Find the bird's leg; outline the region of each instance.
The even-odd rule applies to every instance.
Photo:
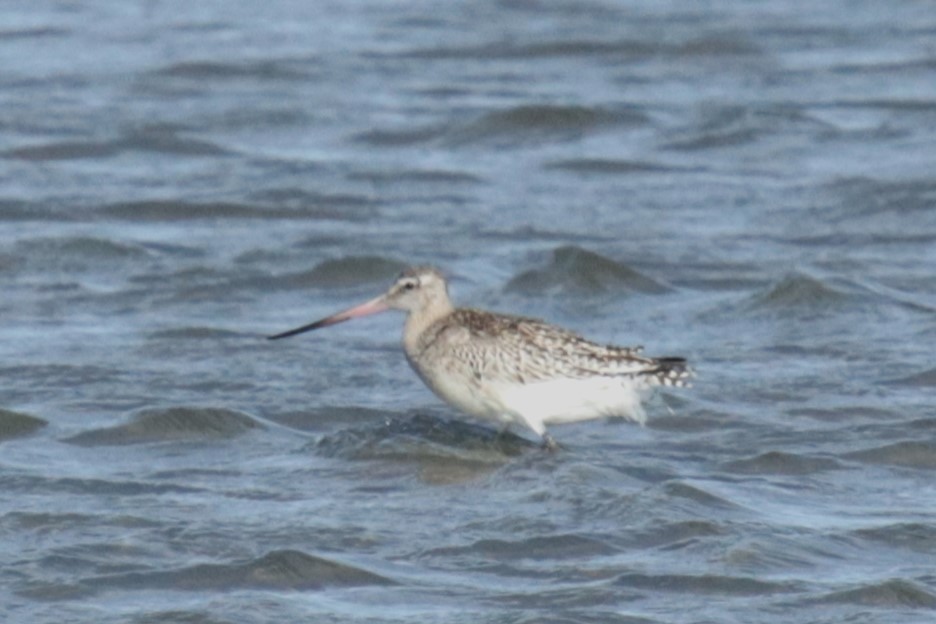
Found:
[[[542,434],[542,448],[547,451],[552,452],[557,452],[560,448],[558,444],[554,439],[547,431]]]

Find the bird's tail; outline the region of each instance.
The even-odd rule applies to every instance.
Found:
[[[674,357],[653,358],[654,366],[641,373],[644,379],[652,385],[658,385],[674,387],[687,387],[691,386],[690,379],[695,376],[694,372],[688,365],[684,358]]]

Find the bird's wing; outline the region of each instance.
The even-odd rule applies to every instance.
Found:
[[[575,333],[535,319],[468,310],[457,310],[454,322],[449,324],[437,335],[434,347],[446,350],[453,358],[469,368],[474,376],[499,381],[526,383],[561,378],[579,379],[600,376],[634,376],[652,374],[660,368],[658,360],[640,355],[641,347],[630,348],[600,345],[589,341]]]

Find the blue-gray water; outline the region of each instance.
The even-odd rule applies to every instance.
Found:
[[[501,2],[125,1],[29,1],[0,7],[0,618],[5,622],[484,622],[511,623],[933,622],[936,611],[936,13],[932,2],[655,2],[505,0]],[[689,356],[699,373],[692,390],[667,392],[651,404],[646,428],[614,419],[553,428],[563,452],[543,454],[529,437],[499,437],[440,404],[407,368],[398,342],[402,318],[390,314],[275,343],[262,338],[371,297],[411,261],[443,266],[459,303],[546,318],[601,341],[645,345],[650,354]]]

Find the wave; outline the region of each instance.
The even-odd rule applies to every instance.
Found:
[[[161,589],[195,591],[227,591],[244,589],[277,590],[314,590],[332,587],[386,586],[397,584],[394,580],[359,567],[294,550],[276,550],[256,558],[241,562],[200,564],[169,570],[133,572],[97,576],[84,579],[76,586],[61,586],[53,585],[34,588],[26,592],[34,598],[49,600],[92,595],[103,590],[148,590]]]
[[[843,457],[863,463],[880,464],[923,469],[936,469],[936,444],[930,442],[910,441],[904,441],[844,454]]]
[[[760,596],[797,591],[797,583],[768,581],[753,578],[716,575],[696,575],[664,574],[656,575],[631,573],[621,575],[615,581],[615,585],[638,589],[651,589],[655,591],[669,591],[687,594],[712,594],[734,596]]]
[[[541,294],[554,291],[587,294],[609,292],[660,294],[671,291],[669,287],[625,265],[598,254],[576,246],[565,246],[555,249],[550,263],[542,268],[530,270],[517,275],[508,282],[506,290],[528,294]]]
[[[124,149],[122,141],[67,141],[51,142],[9,149],[2,152],[2,156],[8,158],[29,161],[47,161],[107,158],[121,153]]]
[[[723,469],[733,473],[750,475],[755,474],[796,475],[804,475],[844,468],[839,462],[833,459],[809,456],[793,453],[777,451],[769,451],[752,457],[733,461],[724,465]]]
[[[452,558],[476,557],[488,560],[549,560],[609,556],[616,554],[619,550],[601,539],[573,534],[560,534],[556,535],[537,536],[516,540],[486,539],[478,540],[466,546],[436,548],[425,551],[421,556]]]
[[[3,157],[18,160],[43,162],[48,161],[94,159],[110,158],[129,151],[156,153],[180,156],[222,156],[231,153],[215,143],[201,139],[184,138],[165,128],[154,127],[141,130],[132,131],[114,139],[101,141],[91,140],[67,141],[57,141],[8,149],[0,153]]]
[[[832,127],[806,113],[801,107],[785,104],[773,106],[726,105],[709,107],[702,110],[699,119],[679,130],[673,132],[670,139],[662,145],[663,149],[682,152],[691,152],[728,147],[739,147],[755,143],[765,137],[777,135],[793,136],[805,134],[811,137],[818,132],[828,132]]]
[[[174,407],[151,409],[138,412],[125,424],[83,432],[66,439],[69,443],[86,446],[115,445],[124,445],[157,442],[227,438],[239,435],[251,430],[265,428],[260,422],[244,413],[226,409],[201,407]]]
[[[0,408],[0,441],[7,440],[13,438],[29,435],[42,428],[48,425],[48,421],[37,417],[26,414]]]
[[[258,219],[273,217],[277,218],[300,217],[305,216],[293,210],[275,210],[259,205],[235,202],[191,202],[183,200],[142,200],[113,203],[103,206],[98,210],[98,214],[108,217],[132,221],[184,221],[210,219],[254,218]]]
[[[545,141],[574,140],[586,134],[613,127],[634,127],[649,124],[649,119],[643,112],[626,108],[617,109],[574,105],[518,105],[517,106],[481,113],[472,120],[412,128],[377,128],[355,135],[354,140],[381,147],[399,147],[439,141],[450,147],[459,147],[477,144],[493,144],[515,146]]]
[[[932,368],[921,372],[885,382],[892,385],[898,385],[916,387],[931,387],[936,386],[936,368]]]
[[[312,287],[334,288],[339,287],[350,287],[373,283],[388,282],[401,272],[406,266],[405,262],[378,256],[348,256],[324,261],[307,271],[277,277],[277,283],[284,287],[302,289]]]
[[[916,555],[936,555],[936,525],[912,522],[898,522],[876,527],[855,530],[850,534],[855,537],[892,548],[900,548],[911,552]]]
[[[928,591],[913,582],[897,579],[893,579],[878,583],[866,584],[853,589],[831,592],[807,602],[822,604],[851,604],[882,608],[918,608],[931,609],[936,608],[936,594]]]
[[[540,453],[540,445],[510,432],[501,433],[485,427],[457,420],[447,420],[418,413],[411,418],[389,418],[385,415],[382,421],[369,426],[343,429],[323,436],[307,448],[323,457],[336,457],[353,461],[377,461],[389,464],[401,464],[417,467],[417,477],[423,482],[432,485],[441,485],[470,482],[487,475],[504,465],[511,458],[530,451]]]
[[[69,271],[89,269],[98,270],[113,268],[123,262],[134,263],[151,255],[150,251],[140,245],[87,236],[68,236],[56,238],[45,237],[21,240],[13,247],[13,255],[20,266],[38,270],[60,270]]]
[[[449,129],[445,135],[445,142],[456,145],[493,142],[511,144],[570,139],[576,139],[587,133],[614,126],[642,126],[649,122],[648,117],[639,111],[624,109],[618,110],[584,106],[538,105],[524,105],[486,113],[473,121]]]
[[[748,308],[754,310],[776,310],[799,307],[817,309],[841,304],[849,300],[849,293],[834,288],[824,280],[801,273],[793,273],[784,277],[753,296],[748,302]]]
[[[406,58],[414,58],[427,61],[495,59],[510,60],[522,59],[533,60],[553,58],[604,57],[620,60],[632,60],[643,58],[667,57],[694,61],[703,58],[711,58],[763,56],[764,52],[746,34],[729,31],[707,33],[681,41],[663,41],[659,39],[548,39],[526,42],[498,41],[488,42],[478,45],[452,46],[437,46],[407,50],[395,55]]]
[[[573,158],[545,162],[543,168],[549,170],[557,170],[583,174],[595,174],[618,175],[632,174],[696,172],[702,171],[699,167],[682,167],[647,161],[600,158]]]
[[[308,67],[308,63],[276,60],[261,60],[259,61],[222,62],[214,61],[185,61],[172,64],[151,72],[153,76],[164,78],[177,78],[201,82],[207,81],[251,80],[266,81],[307,81],[310,77],[309,72],[298,68],[304,65]]]

